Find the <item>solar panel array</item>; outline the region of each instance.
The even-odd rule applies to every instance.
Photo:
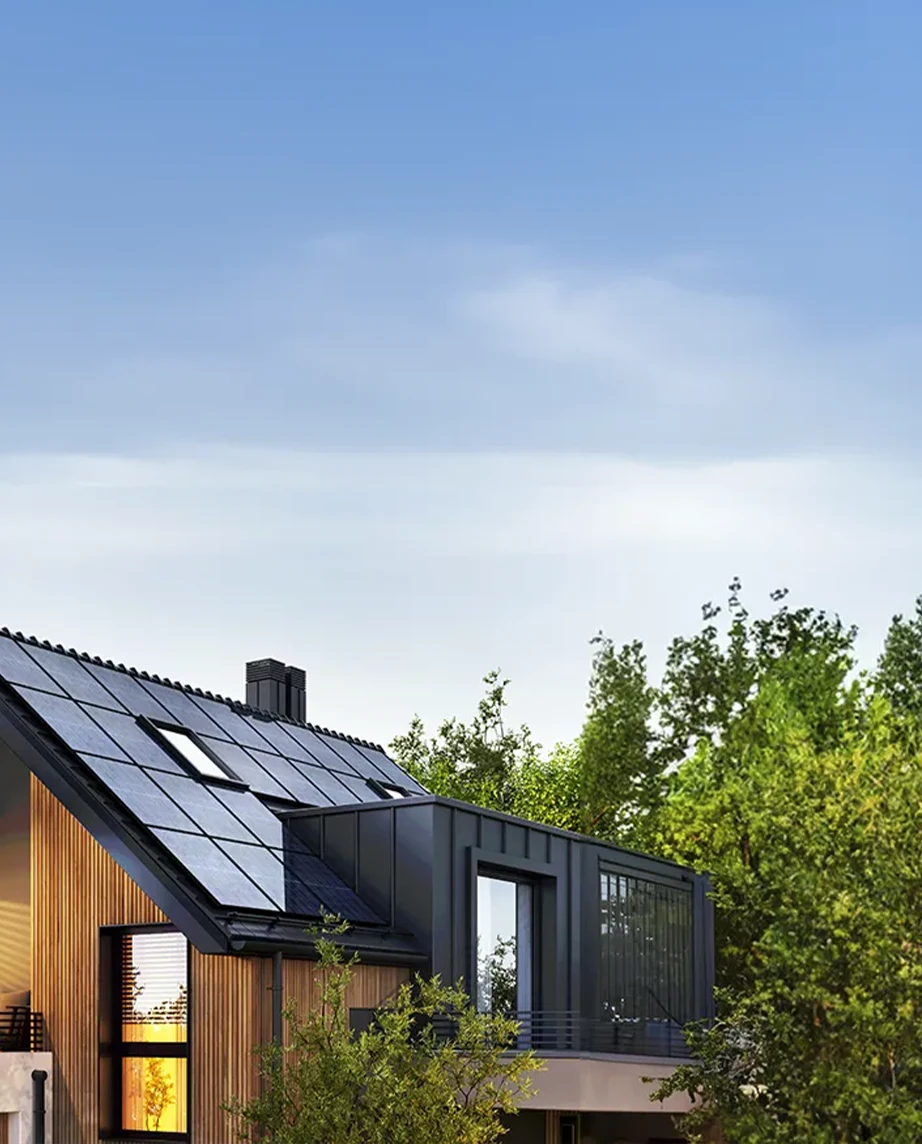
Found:
[[[425,794],[423,789],[379,749],[347,741],[311,728],[253,715],[216,700],[0,635],[0,676],[111,792],[222,906],[317,916],[325,909],[359,923],[381,921],[322,861],[308,851],[257,795],[298,806],[320,807],[380,801],[368,780],[398,785],[412,793]],[[235,789],[193,776],[137,722],[138,715],[190,729],[250,790]]]

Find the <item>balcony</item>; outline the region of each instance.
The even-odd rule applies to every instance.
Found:
[[[521,1011],[507,1014],[518,1023],[520,1029],[514,1045],[518,1050],[533,1049],[540,1055],[575,1055],[641,1057],[675,1060],[688,1060],[689,1052],[681,1027],[675,1022],[663,1019],[635,1020],[588,1018],[575,1012]],[[447,1038],[453,1034],[453,1022],[446,1016],[435,1020],[436,1031]],[[361,1025],[367,1027],[373,1017],[372,1011],[367,1011],[368,1017]]]
[[[26,1006],[12,1006],[0,1010],[0,1052],[30,1053],[44,1051],[44,1024],[42,1014]]]

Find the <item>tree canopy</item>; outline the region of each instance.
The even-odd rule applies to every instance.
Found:
[[[602,634],[594,642],[586,716],[579,739],[543,755],[526,728],[500,733],[507,686],[497,672],[488,677],[487,707],[469,727],[453,720],[428,740],[420,723],[395,745],[396,756],[436,792],[446,765],[453,795],[647,850],[709,872],[714,888],[718,961],[718,1020],[712,1028],[695,1032],[699,1063],[679,1070],[669,1086],[693,1091],[703,1103],[686,1125],[690,1132],[718,1115],[730,1144],[922,1141],[922,957],[917,918],[922,895],[922,739],[922,596],[909,620],[895,615],[877,665],[860,670],[854,654],[856,629],[819,609],[789,609],[785,590],[772,593],[770,615],[751,619],[734,579],[725,608],[705,604],[700,631],[672,640],[659,684],[649,681],[645,649],[639,641],[619,646]],[[463,744],[486,737],[491,747],[489,781],[469,761]]]

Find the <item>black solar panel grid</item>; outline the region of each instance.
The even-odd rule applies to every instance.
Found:
[[[154,828],[152,832],[185,869],[221,904],[229,907],[248,908],[276,912],[276,906],[237,865],[210,839],[201,836]]]
[[[14,685],[13,689],[72,750],[123,761],[131,761],[112,739],[74,700]]]
[[[138,767],[131,763],[121,763],[81,753],[80,758],[119,800],[146,826],[155,826],[197,833],[201,833],[198,825],[163,791]]]
[[[39,647],[29,647],[23,649],[57,683],[65,694],[74,699],[122,712],[126,709],[121,701],[100,684],[81,662],[69,655],[58,653]]]

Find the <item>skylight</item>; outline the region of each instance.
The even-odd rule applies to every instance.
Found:
[[[395,799],[400,799],[410,797],[408,792],[395,786],[383,783],[377,783],[378,786],[386,798]]]
[[[170,728],[160,725],[155,725],[157,731],[184,760],[202,777],[227,781],[231,776],[223,769],[202,749],[189,732]]]

